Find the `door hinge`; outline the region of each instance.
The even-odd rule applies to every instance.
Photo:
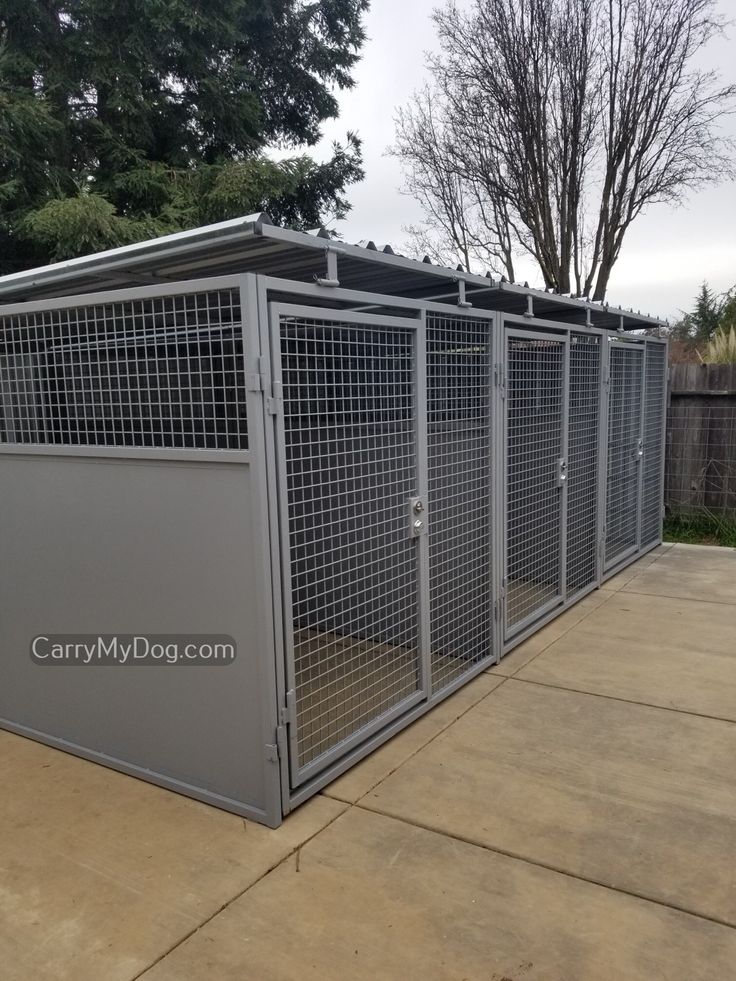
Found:
[[[296,693],[294,689],[290,689],[286,694],[286,705],[280,708],[279,719],[282,725],[296,725]]]
[[[505,398],[505,367],[501,362],[494,365],[494,377],[496,386],[500,389],[502,398]]]
[[[265,399],[266,411],[269,415],[275,416],[280,415],[283,411],[283,384],[279,381],[273,381],[271,388],[272,394]]]
[[[261,392],[266,390],[266,379],[267,373],[264,357],[257,357],[255,365],[255,373],[248,375],[246,387],[248,391]]]

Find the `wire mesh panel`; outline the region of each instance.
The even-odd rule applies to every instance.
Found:
[[[0,321],[0,443],[33,444],[60,446],[246,449],[248,445],[242,329],[238,290],[225,290],[132,300],[7,316]]]
[[[608,425],[608,453],[605,556],[607,566],[611,566],[637,546],[639,497],[639,468],[641,456],[641,429],[644,347],[621,342],[610,344],[610,375]]]
[[[645,388],[643,434],[641,523],[641,546],[647,546],[660,539],[663,504],[662,470],[665,447],[665,399],[667,380],[667,354],[665,345],[647,341],[645,351]]]
[[[490,321],[429,313],[427,317],[427,410],[428,414],[430,610],[433,691],[439,691],[493,654],[493,598],[491,578],[491,476],[492,472],[491,409],[492,364]]]
[[[567,548],[566,581],[567,597],[570,598],[597,580],[599,431],[601,367],[601,340],[599,335],[573,333],[570,338],[569,361],[568,471],[567,483]]]
[[[506,424],[506,627],[508,633],[530,621],[562,594],[561,570],[562,512],[561,470],[563,453],[563,415],[566,343],[553,337],[541,339],[509,336],[507,341]]]
[[[305,778],[301,771],[322,757],[324,764],[369,725],[396,715],[420,686],[417,541],[408,532],[409,500],[417,494],[415,360],[413,331],[281,315],[280,334],[284,414],[284,464],[288,518],[288,553],[291,582],[292,667],[296,708],[296,782]]]

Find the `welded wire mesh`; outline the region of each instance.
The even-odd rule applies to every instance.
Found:
[[[639,445],[642,408],[643,350],[641,346],[620,342],[610,344],[610,376],[608,430],[608,454],[605,557],[610,564],[637,544],[637,533],[639,498]]]
[[[665,450],[665,400],[667,365],[665,346],[656,342],[647,342],[645,350],[645,382],[643,436],[641,522],[641,545],[645,546],[659,540],[663,505],[662,474],[663,456]]]
[[[492,375],[491,324],[487,321],[428,313],[427,322],[427,376],[430,598],[432,690],[439,691],[493,653],[493,594],[491,582],[491,471],[491,397]]]
[[[566,583],[568,599],[597,580],[597,573],[599,433],[601,368],[601,341],[598,335],[572,333],[570,340],[569,383],[569,413],[567,503],[567,552]]]
[[[415,364],[413,332],[286,317],[281,322],[281,353],[284,409],[286,494],[288,501],[293,643],[299,767],[307,765],[398,705],[419,688],[417,541],[408,535],[408,502],[417,493]]]
[[[563,444],[563,413],[565,344],[559,340],[508,338],[507,360],[507,627],[511,628],[529,619],[561,593],[561,491],[559,481]]]
[[[0,320],[0,443],[68,446],[246,449],[248,445],[241,316],[237,289],[178,295],[12,315]]]

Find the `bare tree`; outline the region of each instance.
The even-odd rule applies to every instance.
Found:
[[[457,261],[467,269],[479,265],[504,274],[514,280],[513,243],[506,198],[476,180],[475,175],[459,169],[459,160],[450,141],[451,132],[443,120],[444,106],[438,106],[431,90],[427,87],[415,96],[412,104],[398,113],[396,153],[412,164],[406,171],[405,191],[418,200],[423,209],[425,224],[406,228],[412,238],[408,248],[418,256],[425,255],[436,262],[453,266]]]
[[[403,162],[407,190],[423,205],[424,225],[410,230],[432,257],[468,265],[487,264],[513,279],[513,257],[526,254],[535,259],[548,288],[602,300],[630,223],[651,203],[680,201],[690,191],[733,174],[729,153],[734,146],[720,135],[719,120],[732,109],[736,86],[721,86],[717,73],[696,68],[693,59],[724,26],[714,12],[715,0],[475,0],[469,11],[461,11],[452,0],[434,14],[441,51],[429,61],[433,84],[419,93],[398,115],[395,153]]]

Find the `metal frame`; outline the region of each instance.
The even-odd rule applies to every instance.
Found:
[[[606,450],[606,475],[610,469],[610,456],[611,448],[609,427],[610,419],[610,403],[613,387],[611,367],[613,343],[622,343],[634,347],[641,352],[640,395],[638,408],[639,442],[643,440],[644,422],[646,351],[644,339],[623,338],[610,336],[607,346],[606,360],[608,403],[605,438]],[[607,573],[638,553],[641,547],[642,460],[640,456],[637,460],[636,485],[636,503],[635,508],[636,518],[635,541],[626,549],[620,551],[610,558],[605,555],[607,537],[610,531],[608,497],[607,487],[603,505],[606,530],[603,547],[604,551],[603,572]]]
[[[279,506],[279,535],[281,542],[281,579],[283,608],[287,729],[291,785],[295,788],[415,705],[427,699],[430,685],[427,593],[428,585],[427,535],[421,535],[416,539],[417,591],[416,601],[419,607],[418,658],[419,673],[417,691],[306,765],[299,766],[299,736],[293,709],[298,696],[295,666],[291,588],[291,561],[288,528],[289,501],[286,461],[283,451],[286,443],[285,421],[283,407],[274,412],[276,445],[276,482]],[[411,332],[414,368],[415,444],[418,496],[426,498],[426,421],[426,397],[421,401],[425,386],[419,381],[426,373],[426,344],[417,319],[380,316],[348,311],[336,311],[313,306],[273,302],[268,305],[271,342],[272,390],[277,401],[281,402],[282,370],[280,344],[280,325],[283,317],[311,319],[387,331],[396,329]]]
[[[497,370],[496,382],[492,389],[492,456],[497,462],[504,443],[504,405],[505,328],[518,328],[520,335],[528,336],[537,329],[546,338],[552,335],[564,340],[568,348],[570,333],[595,334],[601,338],[601,377],[599,411],[599,464],[598,509],[599,547],[602,543],[604,511],[607,433],[607,393],[605,378],[608,330],[601,328],[472,308],[456,308],[439,302],[390,296],[348,289],[296,283],[276,277],[258,276],[260,294],[264,303],[270,294],[296,296],[305,303],[317,307],[321,316],[332,309],[335,319],[346,319],[370,309],[377,311],[384,309],[401,311],[400,322],[413,316],[420,320],[419,333],[426,329],[426,314],[431,311],[443,315],[486,320],[492,333],[493,362]],[[505,559],[501,517],[504,508],[505,474],[497,463],[492,482],[491,518],[494,531],[490,561],[496,613],[494,636],[494,650],[488,659],[474,666],[464,675],[374,731],[366,732],[363,739],[312,774],[299,787],[292,789],[282,770],[283,812],[287,813],[434,706],[501,658],[529,636],[602,584],[611,575],[603,572],[601,547],[597,548],[597,580],[571,596],[565,595],[547,611],[538,611],[533,620],[509,638],[504,638],[505,602],[502,574]],[[624,559],[614,572],[649,551],[650,547]],[[282,727],[280,742],[282,754],[289,753]],[[284,704],[286,690],[282,681],[278,704]],[[569,387],[569,369],[566,357],[565,378],[566,394]],[[644,338],[631,338],[631,343],[643,343]],[[567,415],[564,429],[567,442]]]
[[[308,248],[328,249],[333,275],[312,284],[251,272],[9,304],[0,308],[0,316],[223,289],[240,289],[249,445],[248,451],[46,446],[0,446],[0,456],[24,456],[137,460],[141,462],[246,464],[250,467],[255,489],[250,520],[257,547],[253,560],[257,565],[258,603],[264,614],[257,630],[264,641],[258,652],[259,687],[265,708],[261,751],[269,795],[265,812],[150,773],[148,779],[277,826],[285,814],[396,733],[500,659],[503,655],[657,543],[641,548],[641,516],[637,515],[637,546],[610,564],[604,556],[608,417],[609,330],[586,323],[569,323],[532,316],[507,313],[468,305],[478,293],[492,291],[534,298],[532,291],[434,267],[429,269],[443,288],[433,299],[410,298],[338,287],[340,242],[330,254],[329,245],[310,238]],[[284,415],[279,413],[280,351],[279,316],[291,313],[344,323],[410,330],[414,339],[417,491],[426,501],[428,490],[427,379],[427,315],[486,322],[490,335],[492,378],[490,429],[489,519],[491,528],[488,570],[494,617],[491,651],[440,690],[432,692],[429,591],[430,569],[428,536],[417,538],[417,578],[419,687],[415,693],[300,770],[292,762],[298,758],[288,692],[293,691],[293,638],[289,640],[290,588],[288,544],[284,535],[285,475],[279,448],[283,443]],[[568,488],[565,482],[560,495],[560,594],[507,631],[507,599],[503,582],[507,563],[507,417],[504,381],[508,337],[554,339],[564,345],[562,437],[563,457],[569,454],[570,390],[569,352],[572,332],[600,336],[601,368],[598,451],[596,581],[569,596],[566,582]],[[257,235],[286,244],[305,245],[304,236],[279,229],[248,229],[238,222],[240,237]],[[416,270],[416,264],[401,257],[368,254],[367,258],[395,270]],[[646,344],[667,344],[663,339],[616,335],[617,342],[642,345],[646,365]],[[589,304],[565,302],[558,311],[561,316],[593,311]],[[186,256],[189,239],[172,243],[172,252]],[[135,764],[104,760],[127,772],[140,773]],[[366,259],[366,249],[344,247],[349,255]],[[71,747],[82,755],[97,758],[92,751]],[[639,432],[643,428],[644,378]],[[638,474],[640,509],[642,466]],[[667,385],[661,413],[665,419]]]
[[[567,460],[568,442],[569,348],[569,331],[554,332],[538,330],[536,322],[530,329],[506,325],[504,332],[505,356],[502,363],[506,374],[508,362],[508,343],[513,339],[551,341],[562,346],[562,409],[560,421],[560,456],[562,460]],[[510,642],[513,638],[550,611],[565,603],[566,595],[566,528],[567,484],[566,480],[559,488],[559,545],[558,566],[559,588],[558,594],[530,612],[518,622],[510,624],[508,618],[508,603],[505,604],[503,623],[505,644]],[[502,532],[504,561],[502,582],[505,600],[508,596],[509,582],[509,524],[508,501],[509,479],[509,405],[506,379],[504,387],[503,436],[502,448],[503,458],[502,470],[504,491],[501,497],[503,520]]]

